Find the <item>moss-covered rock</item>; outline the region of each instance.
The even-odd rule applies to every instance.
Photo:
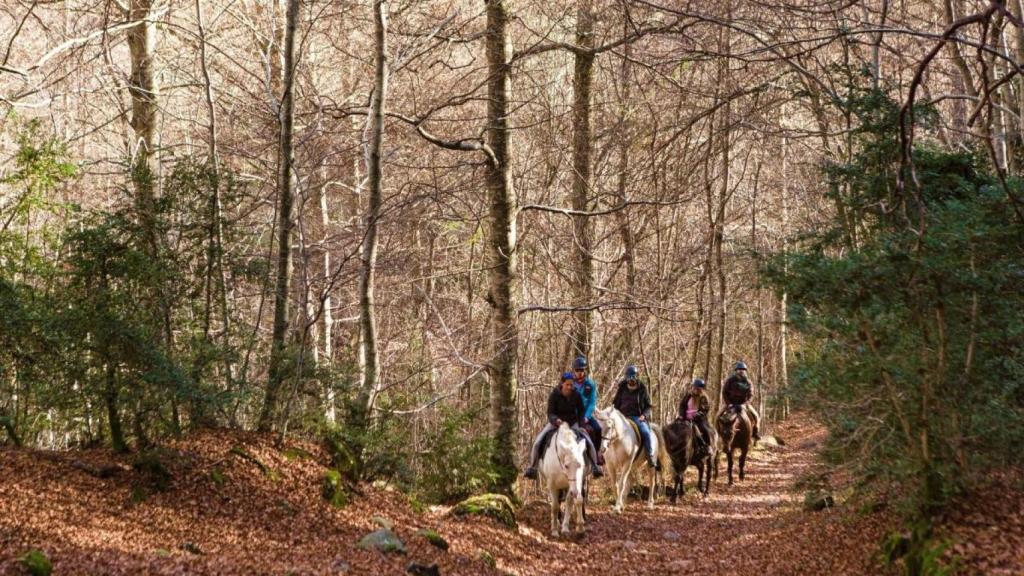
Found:
[[[277,480],[281,478],[280,474],[257,457],[253,456],[251,452],[240,446],[232,446],[229,452],[240,458],[256,465],[264,475],[272,480]]]
[[[281,453],[285,458],[291,461],[302,460],[314,460],[315,458],[313,454],[303,448],[297,447],[288,447]]]
[[[451,512],[454,516],[477,515],[486,516],[496,520],[507,527],[514,529],[517,525],[514,506],[508,496],[497,494],[484,494],[477,496],[470,497],[456,505]]]
[[[835,506],[835,499],[831,493],[823,490],[813,490],[805,494],[804,503],[805,510],[812,511],[820,511],[827,508],[831,508]]]
[[[28,571],[33,576],[49,576],[52,572],[52,563],[45,553],[39,550],[32,550],[24,555],[21,559],[21,563]]]
[[[380,516],[375,516],[371,518],[371,521],[382,528],[390,530],[394,530],[394,522],[386,517]]]
[[[158,448],[152,448],[138,453],[133,460],[132,468],[139,473],[141,479],[149,487],[157,491],[166,491],[170,486],[172,479],[169,464],[175,456],[172,452]]]
[[[421,529],[416,532],[416,535],[424,538],[432,545],[442,550],[447,551],[451,545],[439,534],[435,531],[430,529]]]
[[[366,549],[375,549],[385,553],[396,552],[402,554],[406,554],[406,549],[404,544],[393,531],[382,528],[364,536],[356,546]]]
[[[209,475],[212,482],[218,486],[224,485],[226,481],[226,478],[223,470],[218,467],[214,467],[211,471]]]
[[[481,549],[477,551],[476,556],[477,559],[483,562],[492,569],[496,569],[497,567],[496,559],[494,557],[489,551]]]
[[[324,474],[322,481],[322,497],[333,506],[339,508],[346,506],[348,502],[348,492],[342,476],[340,472],[333,469],[329,469]]]

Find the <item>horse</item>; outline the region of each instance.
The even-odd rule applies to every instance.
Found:
[[[685,495],[685,471],[690,464],[696,466],[698,473],[697,490],[708,496],[710,489],[712,470],[712,464],[717,454],[717,435],[713,430],[709,430],[711,436],[707,454],[699,457],[696,453],[696,436],[698,432],[693,422],[684,419],[680,417],[664,429],[665,446],[673,467],[673,482],[674,488],[670,503],[675,504],[678,496]]]
[[[621,513],[625,506],[625,501],[630,485],[629,480],[636,463],[647,468],[650,472],[650,488],[648,496],[648,508],[653,509],[657,481],[660,475],[656,469],[647,465],[644,457],[642,441],[629,419],[614,407],[609,407],[603,410],[595,410],[594,415],[603,427],[603,440],[606,470],[615,490],[616,502],[612,509],[613,513]],[[665,450],[660,428],[649,422],[655,456],[658,462],[668,464],[668,456]]]
[[[548,487],[551,509],[551,537],[559,537],[559,520],[561,516],[561,535],[569,534],[570,519],[574,521],[577,533],[584,532],[584,502],[586,495],[586,481],[589,470],[585,458],[587,447],[586,442],[564,421],[555,432],[544,454],[539,471],[541,476],[541,483]],[[565,513],[561,513],[561,503],[565,500]]]
[[[739,480],[744,480],[745,460],[752,443],[752,426],[745,409],[741,406],[729,406],[718,418],[716,422],[717,430],[721,439],[721,451],[727,455],[728,463],[728,484],[733,485],[733,453],[735,449],[740,449],[739,466]],[[717,479],[718,465],[718,455],[715,459],[715,476]]]

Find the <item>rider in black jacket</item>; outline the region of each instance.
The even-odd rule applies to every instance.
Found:
[[[573,373],[567,372],[562,374],[562,382],[553,389],[548,398],[547,413],[548,423],[536,438],[531,451],[530,465],[524,472],[524,476],[528,478],[537,478],[537,464],[540,456],[539,449],[544,437],[558,428],[563,422],[569,424],[578,436],[586,440],[593,476],[598,477],[603,476],[603,471],[597,463],[597,455],[596,450],[588,434],[584,433],[579,426],[582,420],[584,411],[582,398],[575,389]]]

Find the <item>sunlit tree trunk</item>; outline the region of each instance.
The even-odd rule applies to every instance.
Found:
[[[295,40],[300,0],[289,0],[286,15],[282,93],[278,114],[280,126],[279,143],[279,165],[277,178],[278,198],[278,239],[276,263],[276,277],[274,293],[274,313],[268,383],[263,407],[257,428],[265,431],[272,428],[277,417],[279,397],[284,377],[287,332],[289,324],[289,304],[292,270],[291,235],[294,224],[292,219],[294,191],[293,154],[294,87],[296,61]]]
[[[572,204],[576,211],[588,211],[589,199],[591,173],[591,90],[593,71],[594,54],[586,51],[576,51],[574,62],[573,141]],[[574,276],[575,301],[577,306],[584,306],[592,302],[593,294],[593,240],[590,219],[585,215],[576,215],[573,220],[574,237],[576,258]],[[574,355],[588,355],[592,344],[593,320],[591,311],[580,311],[575,313],[572,335],[572,351]],[[579,0],[577,7],[577,21],[576,44],[587,50],[593,47],[593,11],[592,0]]]
[[[360,330],[360,355],[361,387],[358,403],[362,418],[368,417],[379,392],[380,378],[374,298],[374,280],[376,271],[378,228],[382,199],[382,160],[381,156],[387,83],[387,38],[386,5],[383,0],[374,0],[375,71],[373,92],[371,96],[369,123],[369,135],[366,152],[368,206],[364,218],[365,232],[362,247],[360,280],[359,284]]]
[[[516,199],[512,181],[509,119],[511,79],[511,40],[507,29],[510,16],[508,6],[504,0],[485,0],[487,21],[486,32],[486,45],[488,68],[487,140],[492,152],[486,167],[488,197],[489,235],[487,259],[489,286],[488,300],[491,310],[493,356],[488,366],[490,378],[490,410],[491,432],[496,444],[492,458],[498,475],[494,482],[494,490],[510,493],[517,475],[515,458],[518,327],[515,294],[516,278]]]

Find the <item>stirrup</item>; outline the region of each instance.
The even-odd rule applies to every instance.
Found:
[[[596,478],[604,477],[604,472],[600,465],[593,465],[591,468],[592,475]]]

